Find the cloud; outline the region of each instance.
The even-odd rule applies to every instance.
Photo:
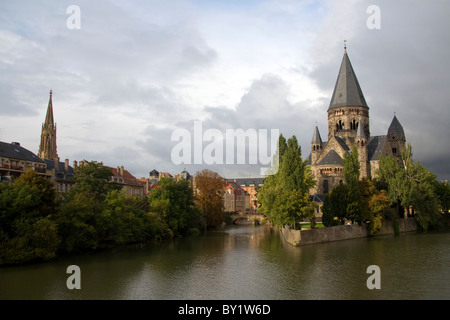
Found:
[[[229,128],[255,129],[276,128],[287,137],[296,135],[302,147],[304,157],[308,156],[313,129],[316,121],[323,137],[327,134],[327,110],[343,53],[343,40],[347,40],[348,53],[370,108],[371,132],[375,136],[385,134],[395,112],[412,144],[415,157],[442,179],[449,179],[448,151],[444,142],[450,136],[448,127],[449,73],[447,30],[450,23],[446,17],[450,4],[445,0],[429,2],[400,0],[393,2],[360,0],[342,1],[303,1],[291,0],[255,2],[177,1],[77,1],[81,11],[81,30],[69,30],[66,25],[68,2],[36,1],[2,2],[0,13],[0,88],[1,140],[18,141],[31,150],[38,149],[41,124],[45,116],[49,90],[53,89],[54,114],[58,127],[58,150],[62,158],[80,159],[91,157],[112,165],[124,165],[137,176],[145,175],[154,168],[175,173],[183,169],[170,162],[170,153],[175,143],[169,139],[176,128],[192,129],[194,120],[201,120],[205,129],[214,128],[223,131]],[[257,168],[236,165],[216,167],[225,176],[256,175]],[[379,5],[381,14],[381,30],[369,30],[366,25],[368,5]],[[188,171],[202,170],[201,166],[189,165]]]

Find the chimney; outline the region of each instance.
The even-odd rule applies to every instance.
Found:
[[[77,166],[77,162],[75,159],[73,162],[73,168],[76,169],[78,165]]]
[[[65,172],[68,172],[69,170],[69,159],[65,159],[65,163],[64,168]]]
[[[54,160],[54,167],[57,173],[58,171],[59,173],[60,168],[59,167],[59,157],[55,157]]]
[[[124,167],[123,164],[120,168],[120,176],[124,177],[123,176],[124,172]]]

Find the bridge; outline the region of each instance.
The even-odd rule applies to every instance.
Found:
[[[265,218],[265,216],[256,214],[241,214],[235,213],[230,215],[233,224],[260,224]]]

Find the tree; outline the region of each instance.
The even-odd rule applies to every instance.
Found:
[[[315,182],[314,178],[308,166],[301,156],[301,150],[296,137],[291,137],[287,142],[281,134],[278,143],[278,148],[274,164],[278,166],[277,170],[268,171],[272,174],[264,179],[264,185],[261,189],[259,196],[261,206],[259,210],[265,214],[273,224],[278,226],[291,225],[295,228],[297,223],[304,218],[310,218],[314,223],[314,205],[309,198],[309,190],[314,186]]]
[[[79,166],[74,183],[62,205],[58,218],[59,230],[62,240],[62,249],[69,252],[74,251],[79,251],[96,249],[105,245],[101,242],[105,239],[102,217],[102,213],[105,209],[105,201],[109,192],[121,190],[120,186],[110,182],[111,173],[111,169],[104,166],[103,163],[94,161],[84,161],[84,164]]]
[[[208,169],[205,169],[200,172],[197,172],[194,178],[196,204],[201,211],[206,221],[206,226],[215,227],[221,224],[225,220],[224,203],[224,198],[225,186],[224,179],[215,172]]]
[[[148,199],[151,211],[158,213],[173,233],[175,236],[183,235],[191,231],[195,228],[199,227],[200,223],[200,212],[194,202],[194,194],[189,182],[185,180],[176,180],[168,178],[163,178],[158,183],[158,188],[153,190]]]
[[[346,184],[348,188],[347,190],[348,194],[345,198],[349,201],[347,204],[347,218],[354,222],[358,222],[360,225],[362,221],[361,204],[360,205],[361,197],[359,186],[360,168],[360,164],[358,158],[358,152],[356,146],[353,146],[351,152],[352,153],[345,153],[343,161],[343,173]]]
[[[388,197],[391,204],[396,203],[399,209],[400,204],[407,209],[412,208],[416,218],[422,228],[426,230],[437,223],[439,219],[439,201],[435,191],[435,182],[436,176],[418,162],[413,162],[412,148],[409,143],[407,147],[402,150],[400,158],[389,156],[380,158],[380,166],[378,173],[381,180],[386,182],[388,189]]]
[[[0,264],[11,263],[18,263],[30,261],[37,259],[47,260],[55,256],[60,242],[57,225],[53,218],[56,211],[56,195],[53,184],[45,178],[32,171],[24,172],[12,185],[0,185]]]
[[[351,194],[351,190],[347,184],[340,184],[332,189],[325,197],[324,202],[322,209],[323,215],[322,220],[325,226],[331,226],[339,224],[343,224],[348,217],[348,208],[353,202]]]

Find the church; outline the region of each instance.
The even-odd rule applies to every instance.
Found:
[[[317,184],[311,191],[311,195],[323,195],[328,193],[336,186],[344,182],[343,169],[343,163],[344,155],[351,152],[353,145],[357,148],[360,167],[360,178],[372,178],[376,176],[376,171],[379,167],[380,156],[399,155],[406,142],[404,131],[402,126],[395,115],[385,135],[371,136],[370,131],[369,108],[364,96],[345,48],[338,76],[327,112],[328,116],[328,130],[327,141],[323,141],[317,124],[313,132],[311,144],[311,153],[308,162],[316,179]]]

